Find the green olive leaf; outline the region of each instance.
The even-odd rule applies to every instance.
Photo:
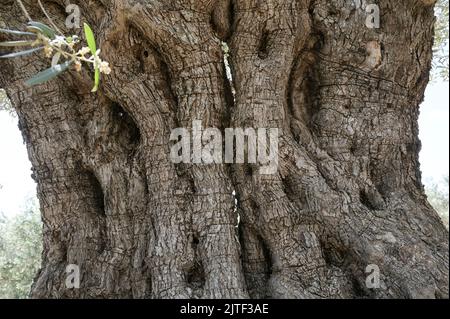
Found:
[[[100,82],[100,71],[97,67],[95,70],[95,75],[94,86],[91,92],[96,92],[98,90]]]
[[[97,50],[96,42],[94,34],[91,28],[88,24],[84,23],[84,31],[87,43],[92,55],[95,57],[98,55]],[[94,86],[91,92],[95,92],[98,90],[100,81],[100,72],[99,67],[96,62],[95,65],[95,69]]]
[[[92,55],[95,56],[96,54],[97,49],[96,48],[96,43],[94,34],[92,30],[88,24],[84,23],[84,31],[87,43]]]

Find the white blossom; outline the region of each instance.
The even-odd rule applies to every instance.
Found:
[[[53,49],[53,48],[49,46],[45,46],[44,49],[45,56],[48,58],[51,58],[52,57]]]
[[[111,69],[108,62],[102,61],[99,66],[99,69],[101,73],[107,74],[107,75],[111,73],[112,70]]]

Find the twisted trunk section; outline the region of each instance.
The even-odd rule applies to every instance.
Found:
[[[381,29],[367,29],[365,8],[356,7],[353,1],[299,0],[184,0],[162,1],[103,0],[73,2],[81,7],[82,18],[94,27],[104,58],[113,65],[113,75],[104,77],[100,94],[90,94],[90,72],[68,72],[56,80],[29,89],[22,82],[49,64],[40,56],[1,62],[0,86],[5,88],[16,109],[37,183],[44,225],[44,247],[42,268],[33,285],[32,298],[344,298],[350,297],[397,298],[448,298],[448,233],[426,199],[420,177],[417,117],[430,69],[434,18],[432,2],[420,0],[376,1],[382,13]],[[174,164],[171,160],[171,130],[180,127],[191,128],[198,119],[204,128],[275,128],[279,130],[278,168],[274,174],[264,174],[260,164]],[[20,28],[24,20],[15,1],[0,0],[0,27]],[[81,289],[66,289],[66,267],[70,264],[81,267]],[[378,265],[382,284],[377,290],[366,286],[366,266]],[[56,21],[65,21],[64,1],[43,1]],[[222,42],[229,43],[232,83],[227,77]],[[45,20],[33,1],[24,1],[34,20]]]

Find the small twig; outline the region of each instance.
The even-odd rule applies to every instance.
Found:
[[[85,57],[78,54],[79,53],[68,52],[64,50],[60,47],[49,42],[47,38],[43,38],[40,34],[38,37],[40,37],[38,39],[45,41],[45,45],[47,45],[57,52],[61,53],[61,55],[74,61],[82,61],[88,63],[95,64],[95,59],[93,56],[89,59]]]
[[[21,8],[21,9],[26,17],[29,21],[33,21],[32,20],[28,12],[23,4],[21,0],[17,0],[18,3]]]
[[[40,0],[38,0],[38,3],[42,11],[46,17],[49,22],[52,26],[59,34],[63,36],[63,34],[56,25],[46,11]]]

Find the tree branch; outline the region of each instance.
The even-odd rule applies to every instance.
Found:
[[[63,34],[53,21],[49,15],[46,11],[40,0],[38,0],[38,3],[42,11],[53,28],[61,35],[63,35]]]
[[[17,2],[19,5],[24,14],[29,21],[33,21],[32,20],[29,14],[21,0],[17,0]]]

